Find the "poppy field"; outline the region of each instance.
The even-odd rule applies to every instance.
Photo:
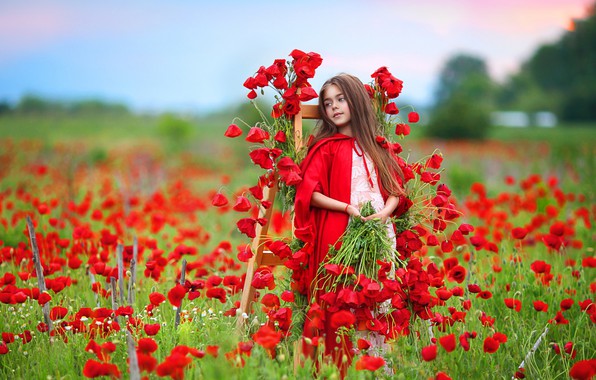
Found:
[[[130,355],[135,352],[140,374],[148,378],[310,378],[314,370],[311,361],[295,366],[293,345],[276,328],[263,328],[274,318],[276,327],[291,308],[292,298],[285,281],[287,268],[277,267],[259,277],[258,295],[245,330],[236,330],[236,315],[247,265],[241,257],[251,239],[238,231],[236,221],[252,209],[247,197],[251,171],[235,153],[243,147],[239,141],[234,151],[222,133],[216,140],[230,164],[203,161],[194,153],[164,156],[157,143],[110,149],[101,161],[82,160],[89,147],[67,143],[46,147],[36,140],[3,140],[1,145],[0,250],[1,257],[0,298],[0,372],[3,378],[129,378]],[[470,176],[480,178],[455,203],[473,230],[455,234],[454,247],[437,245],[428,238],[418,251],[421,281],[431,280],[432,314],[428,319],[413,318],[408,332],[395,337],[385,360],[390,364],[396,378],[590,378],[594,374],[596,309],[594,305],[596,260],[593,242],[594,204],[590,194],[579,190],[586,174],[579,170],[587,161],[581,150],[574,161],[544,160],[520,166],[540,149],[549,158],[548,144],[527,142],[522,145],[493,141],[479,149],[471,144],[420,141],[404,145],[413,152],[443,143],[446,179],[457,163],[448,163],[451,154],[462,154],[480,168],[469,167]],[[361,342],[348,378],[381,378],[386,375],[372,356],[367,356],[365,343]],[[27,226],[27,216],[33,221],[47,291],[40,292]],[[288,216],[276,211],[271,221],[272,233],[282,237],[292,234]],[[317,372],[330,378],[339,377],[336,367],[324,364]],[[182,260],[187,261],[184,286],[180,282]],[[487,176],[481,170],[488,165],[501,168]],[[123,271],[118,271],[118,256],[123,261]],[[118,282],[122,275],[124,287],[111,285]],[[44,320],[44,306],[49,312],[49,321]]]

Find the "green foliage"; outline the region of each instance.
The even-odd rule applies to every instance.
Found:
[[[426,131],[428,136],[446,139],[482,139],[486,137],[490,124],[490,113],[493,102],[494,85],[487,71],[485,62],[480,58],[468,55],[461,54],[453,57],[447,61],[441,72],[437,93],[436,104]]]
[[[520,71],[508,80],[500,91],[499,100],[499,106],[527,111],[550,110],[556,113],[562,120],[571,121],[581,121],[596,120],[596,52],[596,3],[594,3],[585,18],[574,20],[573,29],[567,32],[556,42],[539,46],[529,60],[524,63]]]
[[[172,113],[165,113],[159,118],[157,128],[160,135],[166,139],[173,148],[181,148],[183,145],[189,138],[192,132],[193,127],[191,122],[180,117]]]
[[[36,95],[28,94],[23,96],[15,107],[14,112],[21,114],[53,114],[86,115],[91,114],[96,115],[100,114],[105,115],[124,115],[129,113],[128,108],[123,104],[103,101],[98,99],[85,99],[73,101],[64,101],[49,99]],[[0,105],[0,114],[2,108]]]
[[[487,136],[490,126],[490,113],[488,107],[470,101],[470,99],[463,95],[456,95],[451,98],[436,108],[426,129],[428,136],[444,139],[483,139]]]
[[[491,88],[490,90],[491,82],[485,62],[482,58],[466,54],[459,54],[452,57],[446,62],[441,71],[436,96],[436,104],[439,105],[447,101],[453,96],[462,93],[471,98],[478,100],[482,100],[490,96]]]

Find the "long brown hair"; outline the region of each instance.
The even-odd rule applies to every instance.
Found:
[[[390,152],[379,145],[376,140],[376,136],[384,134],[377,122],[371,99],[366,91],[363,83],[356,77],[349,74],[342,73],[325,81],[319,93],[319,102],[318,106],[321,119],[317,125],[311,145],[324,138],[332,136],[338,132],[338,127],[326,116],[324,102],[325,92],[330,85],[336,85],[347,99],[351,117],[351,130],[356,140],[373,162],[377,171],[382,188],[390,195],[398,196],[403,194],[404,190],[397,179],[396,175],[403,179],[403,173],[397,162]]]

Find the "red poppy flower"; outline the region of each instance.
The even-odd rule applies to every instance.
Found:
[[[264,306],[271,308],[275,308],[280,306],[280,301],[278,296],[272,293],[267,293],[262,297],[261,302]]]
[[[549,320],[549,323],[564,324],[569,324],[569,320],[566,319],[560,310],[558,311],[557,312],[555,318]]]
[[[385,361],[382,357],[378,357],[366,355],[362,355],[356,363],[356,370],[367,370],[373,372],[377,370],[385,365]]]
[[[43,306],[44,305],[52,299],[51,295],[46,291],[45,291],[41,293],[40,294],[38,300],[39,305]]]
[[[518,312],[522,309],[521,308],[522,305],[520,300],[512,298],[505,298],[504,301],[505,304],[508,308],[513,309],[517,312]]]
[[[455,335],[453,334],[448,334],[450,335],[444,336],[439,338],[439,342],[442,347],[448,352],[452,352],[456,347],[456,342]]]
[[[498,341],[498,342],[502,344],[507,342],[508,338],[507,338],[506,334],[498,332],[496,332],[493,334],[493,338]]]
[[[516,239],[520,240],[524,239],[528,232],[529,231],[525,228],[521,227],[515,227],[511,232],[514,239]]]
[[[434,154],[429,158],[428,159],[426,163],[426,166],[434,169],[439,169],[442,163],[443,159],[442,155],[440,154]]]
[[[357,344],[358,349],[362,350],[366,350],[371,347],[371,346],[370,342],[364,339],[358,339]]]
[[[408,121],[411,123],[416,123],[418,122],[420,118],[418,113],[413,111],[408,114]]]
[[[274,277],[272,273],[268,271],[259,271],[255,273],[251,285],[257,289],[263,289],[267,288],[272,291],[275,287]]]
[[[207,345],[206,347],[206,351],[207,353],[215,358],[217,358],[219,353],[219,346],[215,345]]]
[[[281,143],[285,143],[287,140],[286,133],[285,135],[284,131],[279,130],[274,137],[274,140]]]
[[[256,235],[256,220],[252,218],[241,218],[237,223],[238,230],[242,233],[243,233],[248,237],[253,239]]]
[[[318,97],[318,95],[314,89],[315,88],[309,87],[302,87],[299,96],[300,101],[305,102],[314,99]]]
[[[63,319],[66,314],[68,313],[68,309],[64,307],[60,306],[54,306],[50,311],[50,319],[54,321],[58,319]]]
[[[157,366],[158,363],[156,358],[148,354],[145,354],[141,352],[137,352],[137,359],[139,367],[140,370],[149,373],[153,372]]]
[[[566,298],[568,299],[563,299],[560,303],[560,307],[562,311],[569,310],[574,304],[574,300],[570,298]]]
[[[484,341],[483,345],[483,349],[485,353],[491,353],[489,354],[495,353],[498,349],[500,344],[498,340],[497,340],[492,337],[487,337]]]
[[[145,324],[143,327],[145,333],[149,336],[154,336],[159,332],[161,325],[158,323],[154,324]]]
[[[444,301],[448,300],[453,294],[452,292],[445,288],[441,288],[436,290],[436,294],[438,298]]]
[[[137,347],[137,351],[140,352],[147,354],[150,354],[156,351],[158,347],[157,343],[151,338],[140,338],[138,342]]]
[[[251,127],[245,139],[246,141],[254,143],[261,143],[265,140],[269,139],[270,136],[269,133],[261,128],[257,127]]]
[[[83,370],[83,374],[85,377],[92,378],[104,376],[110,376],[114,378],[120,378],[121,374],[118,368],[115,364],[107,363],[101,363],[90,358],[85,364]]]
[[[454,281],[458,283],[462,283],[465,279],[466,275],[466,270],[463,266],[459,265],[458,265],[454,267],[448,272],[448,273],[447,277],[449,281]]]
[[[330,325],[333,329],[337,329],[344,326],[349,328],[355,323],[356,319],[355,314],[347,310],[341,310],[331,314]]]
[[[547,312],[548,310],[548,304],[544,302],[539,300],[535,300],[534,302],[533,300],[533,306],[537,312]]]
[[[264,169],[273,169],[273,161],[270,153],[270,149],[266,148],[259,148],[250,152],[249,155],[252,161],[257,165]]]
[[[286,302],[295,302],[295,297],[294,292],[287,290],[283,292],[282,291],[281,298],[282,300]]]
[[[155,306],[160,306],[158,305],[165,301],[166,297],[162,294],[158,292],[154,292],[149,295],[150,303]]]
[[[391,115],[395,115],[399,113],[399,110],[397,106],[394,102],[390,102],[392,103],[388,103],[385,107],[384,112]]]
[[[435,380],[452,380],[452,378],[448,376],[448,375],[443,372],[439,371],[441,372],[438,372],[434,379]]]
[[[251,209],[252,206],[249,200],[244,196],[242,195],[237,197],[235,205],[233,207],[234,210],[240,212],[245,212]]]
[[[401,135],[406,136],[410,134],[410,126],[407,124],[403,123],[399,123],[396,125],[395,134],[397,135]]]
[[[246,244],[237,247],[238,252],[237,257],[239,261],[244,262],[248,262],[253,256],[253,254],[250,245]]]
[[[206,298],[218,299],[221,303],[225,303],[227,299],[227,294],[224,288],[209,288],[206,293]]]
[[[174,306],[178,308],[181,306],[181,302],[184,297],[186,294],[186,289],[183,285],[177,284],[171,289],[170,289],[167,296],[170,303]]]
[[[228,203],[228,199],[221,193],[216,193],[212,200],[212,205],[216,207],[222,207],[227,205]]]
[[[0,342],[0,355],[3,355],[8,353],[9,352],[8,347],[5,342]]]
[[[488,299],[490,299],[492,297],[492,293],[490,291],[486,290],[482,291],[477,294],[477,298]]]
[[[437,346],[435,345],[430,345],[423,348],[422,347],[421,353],[422,359],[425,361],[431,361],[435,359],[437,354]]]
[[[571,368],[569,372],[569,376],[574,379],[581,380],[589,380],[593,379],[596,375],[596,359],[589,359],[585,360],[582,360],[575,363]]]
[[[227,129],[224,135],[227,137],[233,138],[242,135],[243,132],[242,131],[236,124],[231,124]]]
[[[282,336],[281,332],[276,331],[270,327],[266,324],[261,326],[257,332],[253,335],[253,339],[255,343],[265,348],[271,357],[275,357],[275,348],[280,341]]]
[[[537,274],[546,273],[550,273],[551,267],[551,265],[544,262],[545,261],[540,260],[536,260],[530,265],[530,269],[536,273]]]

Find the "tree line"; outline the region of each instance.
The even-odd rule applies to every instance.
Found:
[[[490,76],[484,59],[471,54],[458,54],[450,58],[444,65],[440,73],[431,119],[427,130],[429,135],[441,138],[485,138],[490,125],[490,111],[495,110],[511,110],[528,112],[551,111],[563,122],[585,122],[596,121],[596,2],[589,7],[585,18],[573,20],[572,27],[555,42],[539,46],[530,58],[521,65],[520,69],[501,84],[495,82]]]

